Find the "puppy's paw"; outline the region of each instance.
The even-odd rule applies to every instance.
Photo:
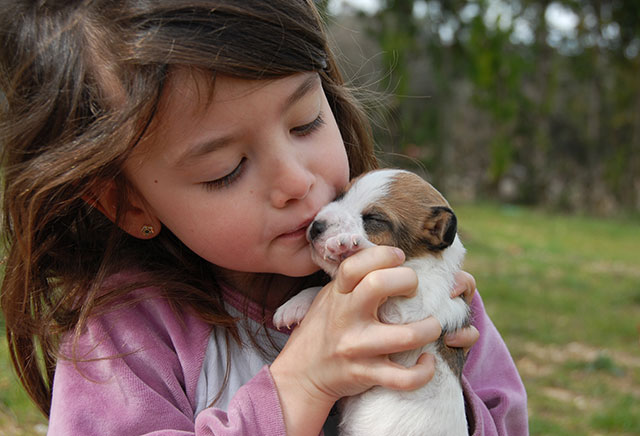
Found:
[[[314,299],[317,294],[321,289],[321,287],[312,287],[304,290],[286,302],[277,309],[273,317],[273,323],[275,327],[279,329],[286,328],[290,328],[300,323],[306,314]]]
[[[363,236],[358,234],[342,233],[327,239],[325,246],[325,252],[324,256],[326,260],[334,261],[338,263],[360,250],[369,246],[374,245]]]

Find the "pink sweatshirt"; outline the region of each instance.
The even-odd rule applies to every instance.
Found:
[[[207,362],[212,359],[210,342],[211,328],[190,313],[179,318],[154,289],[143,289],[136,292],[156,296],[91,319],[80,339],[76,353],[83,361],[77,362],[60,359],[56,369],[48,434],[54,436],[204,435],[229,436],[286,435],[278,394],[266,364],[231,395],[225,410],[209,406],[196,415],[196,392],[208,348]],[[472,303],[473,323],[480,332],[480,338],[470,352],[464,369],[463,383],[473,435],[528,435],[528,426],[525,390],[506,346],[485,311],[480,297],[477,293]],[[62,346],[63,353],[70,354],[70,343]]]

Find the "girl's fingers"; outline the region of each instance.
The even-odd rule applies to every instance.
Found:
[[[389,389],[406,391],[416,389],[423,386],[431,380],[435,372],[435,358],[431,354],[424,353],[418,359],[415,365],[410,367],[405,367],[390,361],[388,358],[382,358],[378,363],[367,368],[365,378],[369,379],[366,383],[376,386],[382,386]]]
[[[479,338],[479,332],[475,326],[469,326],[448,334],[444,336],[444,341],[447,346],[454,348],[462,348],[467,351],[476,343]]]
[[[451,294],[452,298],[454,298],[462,295],[465,301],[470,304],[474,294],[476,290],[476,285],[475,278],[469,273],[465,271],[460,271],[456,274],[454,287]]]
[[[368,316],[372,315],[376,320],[379,307],[388,297],[410,297],[415,295],[418,283],[417,275],[413,269],[406,267],[391,268],[375,270],[366,275],[356,286],[351,295],[356,306],[361,308],[362,313]]]
[[[399,248],[384,246],[376,246],[358,252],[346,259],[340,264],[335,279],[335,289],[342,293],[350,293],[362,279],[369,273],[375,270],[390,268],[401,265],[405,259],[404,253]]]
[[[357,356],[385,356],[394,353],[417,349],[435,341],[441,336],[441,326],[437,319],[430,317],[423,320],[407,324],[396,325],[380,323],[371,324],[367,329],[345,339],[338,347],[337,353],[343,357],[350,358]]]

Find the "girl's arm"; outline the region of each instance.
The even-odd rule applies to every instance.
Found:
[[[452,297],[462,295],[470,305],[472,314],[472,326],[444,337],[446,344],[451,347],[462,347],[469,351],[463,373],[463,387],[469,413],[467,417],[473,436],[490,435],[504,435],[523,436],[528,434],[528,421],[525,390],[514,363],[504,342],[485,311],[481,298],[477,293],[475,279],[468,273],[461,271],[457,275]]]
[[[226,411],[210,407],[194,417],[196,387],[210,332],[209,326],[192,316],[178,317],[163,298],[148,298],[90,319],[80,338],[76,351],[76,361],[60,358],[56,369],[48,436],[134,435],[175,436],[198,435],[235,436],[256,435],[286,435],[277,392],[268,368],[264,368],[236,393]],[[70,337],[62,348],[62,354],[69,356],[74,351]],[[153,293],[153,289],[138,292]]]
[[[486,313],[480,295],[476,293],[471,304],[473,325],[480,331],[479,339],[470,351],[463,372],[463,386],[468,408],[472,415],[467,418],[473,426],[471,435],[476,436],[491,436],[495,435],[524,436],[528,435],[528,420],[526,391],[513,360],[501,336]]]
[[[226,411],[210,407],[194,417],[196,384],[210,331],[208,326],[191,316],[180,321],[163,299],[145,300],[91,320],[81,337],[76,350],[77,362],[60,358],[56,372],[49,435],[84,436],[109,434],[128,435],[223,435],[228,436],[253,435],[318,434],[334,398],[352,393],[379,380],[391,387],[404,388],[422,384],[429,380],[433,370],[432,361],[425,357],[415,369],[397,368],[377,355],[391,350],[373,348],[374,354],[367,357],[367,348],[354,347],[350,337],[360,344],[365,336],[383,337],[376,323],[348,317],[329,327],[352,332],[352,336],[344,335],[342,343],[334,344],[333,352],[339,351],[342,360],[328,363],[318,358],[330,343],[320,342],[334,336],[329,332],[315,329],[320,325],[306,318],[292,338],[283,355],[298,369],[315,365],[321,381],[331,374],[342,390],[331,392],[313,379],[310,390],[301,390],[295,371],[276,382],[279,365],[286,362],[280,359],[272,365],[273,377],[267,366],[237,392]],[[473,413],[470,417],[477,435],[509,434],[517,435],[526,434],[526,397],[514,365],[501,339],[485,313],[480,298],[476,296],[473,303],[475,324],[481,332],[480,340],[470,353],[464,376],[465,395]],[[412,293],[411,274],[402,268],[382,269],[382,273],[355,281],[357,304],[369,303],[369,314],[375,315],[380,289],[390,289],[397,294]],[[426,323],[390,331],[403,337],[401,346],[416,347],[415,342],[432,341],[441,333],[438,324]],[[359,268],[345,271],[344,279],[358,277]],[[312,351],[319,353],[310,361],[303,359],[302,353]],[[351,280],[339,284],[346,287],[326,289],[325,293],[346,289]],[[359,332],[348,327],[362,327],[369,324],[373,330]],[[376,297],[371,301],[359,292],[367,290]],[[63,346],[63,354],[71,355],[71,345]],[[350,368],[344,375],[335,369]],[[316,388],[319,397],[308,396]],[[391,266],[396,262],[387,260],[381,263]],[[333,297],[339,299],[347,295],[341,292]],[[299,335],[305,329],[310,336]],[[287,434],[284,422],[292,430]],[[344,301],[328,299],[336,304]],[[339,377],[348,378],[344,384]]]

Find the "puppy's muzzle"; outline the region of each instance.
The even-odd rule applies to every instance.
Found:
[[[312,242],[319,236],[327,229],[327,225],[325,221],[319,220],[314,220],[309,227],[307,233],[307,238],[309,242]]]

